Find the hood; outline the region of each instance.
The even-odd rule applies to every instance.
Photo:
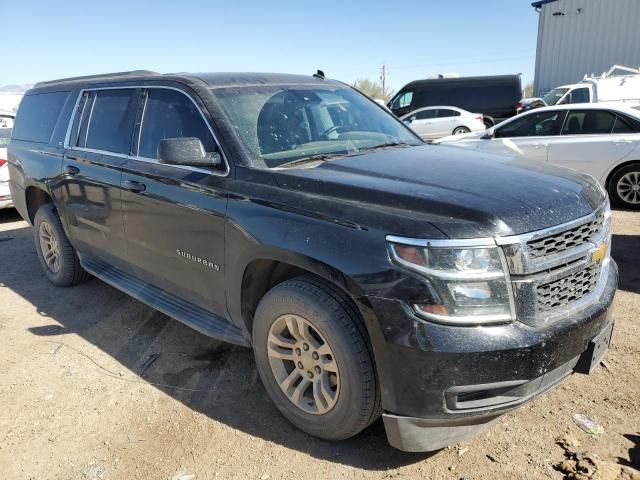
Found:
[[[424,145],[415,147],[395,148],[329,161],[310,168],[294,168],[277,171],[276,181],[283,188],[334,199],[345,203],[343,220],[359,221],[348,216],[355,210],[347,208],[349,203],[387,214],[394,214],[418,222],[428,222],[450,238],[465,238],[514,235],[554,226],[589,214],[604,201],[604,193],[593,177],[573,171],[526,161],[519,158],[488,154],[447,146]],[[414,232],[388,231],[388,234],[411,236]]]

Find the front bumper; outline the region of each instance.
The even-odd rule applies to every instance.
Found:
[[[505,413],[512,410],[557,384],[575,371],[584,370],[586,352],[592,339],[612,323],[612,304],[616,289],[618,273],[617,267],[612,260],[606,285],[598,300],[572,316],[543,327],[534,327],[518,322],[507,325],[478,327],[459,327],[440,325],[419,320],[399,301],[374,297],[367,297],[377,317],[383,319],[384,345],[373,343],[381,386],[385,428],[391,445],[406,451],[426,451],[435,450],[473,436]],[[404,330],[401,325],[411,325],[411,331]]]

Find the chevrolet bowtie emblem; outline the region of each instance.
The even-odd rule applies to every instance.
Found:
[[[597,262],[602,263],[604,260],[606,256],[607,248],[607,244],[606,242],[602,242],[599,246],[597,250],[593,251],[591,255],[591,261],[593,262]]]

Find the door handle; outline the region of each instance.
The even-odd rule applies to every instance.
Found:
[[[124,187],[125,189],[136,193],[140,193],[145,191],[146,189],[146,185],[142,183],[135,181],[129,180],[125,180],[124,183]]]
[[[545,148],[549,146],[549,144],[542,143],[538,143],[533,145],[534,148]]]
[[[80,172],[79,168],[76,167],[71,165],[67,165],[64,169],[64,172],[69,175],[75,175],[79,173]]]
[[[612,141],[614,142],[613,143],[617,145],[627,144],[631,144],[632,142],[632,140],[626,139],[616,139]]]

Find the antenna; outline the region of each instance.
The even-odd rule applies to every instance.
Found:
[[[323,80],[325,79],[325,75],[323,71],[318,69],[316,73],[312,75],[315,77]]]

